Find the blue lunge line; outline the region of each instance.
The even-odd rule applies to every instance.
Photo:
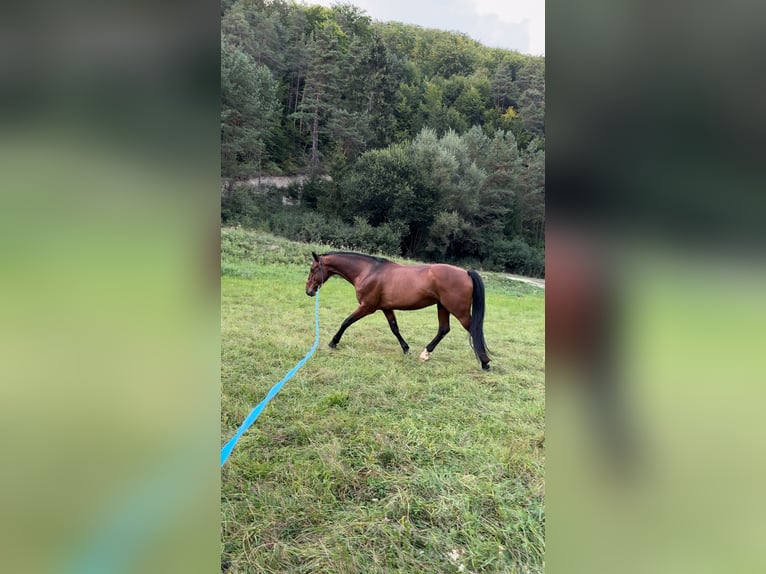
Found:
[[[319,298],[319,290],[317,290],[315,297],[315,339],[313,345],[305,357],[298,362],[278,383],[273,386],[266,396],[250,413],[238,429],[234,436],[225,444],[221,451],[221,467],[224,465],[239,439],[257,419],[261,412],[267,404],[280,390],[285,382],[292,378],[295,374],[307,361],[313,354],[318,346],[319,338],[319,318],[318,314]]]

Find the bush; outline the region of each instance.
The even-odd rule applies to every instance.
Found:
[[[377,227],[372,227],[362,218],[356,218],[353,225],[346,224],[339,219],[328,217],[314,211],[309,211],[302,208],[283,208],[269,219],[269,226],[273,232],[294,240],[312,243],[323,243],[339,249],[355,250],[372,253],[382,253],[388,255],[398,255],[402,235],[405,230],[400,226],[387,223]]]
[[[364,218],[359,217],[355,217],[351,235],[349,239],[349,243],[352,248],[356,250],[372,253],[381,253],[387,255],[398,255],[400,252],[400,247],[402,238],[406,232],[406,228],[403,224],[389,223],[385,223],[376,227],[371,226]]]
[[[531,247],[521,237],[515,237],[511,240],[499,239],[492,242],[486,262],[490,268],[497,270],[531,276],[540,277],[544,276],[544,249]]]
[[[316,209],[326,214],[331,213],[338,213],[338,204],[336,196],[336,186],[334,182],[318,178],[314,178],[302,183],[300,191],[300,197],[303,204],[310,209]],[[330,211],[325,211],[328,206]]]
[[[376,226],[371,225],[366,217],[356,216],[351,223],[344,221],[337,215],[308,207],[312,196],[321,208],[323,202],[330,204],[337,189],[331,182],[317,180],[305,184],[301,192],[302,206],[282,205],[283,190],[273,188],[238,186],[227,190],[222,194],[221,219],[223,224],[257,228],[297,241],[326,244],[335,248],[394,256],[401,255],[403,242],[410,232],[409,226],[402,220],[386,221]],[[451,261],[464,267],[474,267],[539,277],[544,277],[544,248],[530,246],[520,235],[510,239],[497,232],[487,237],[488,233],[463,221],[456,212],[439,212],[429,229],[428,243],[415,255],[426,260],[437,261]],[[225,249],[243,249],[242,244],[221,246]],[[295,195],[299,188],[293,188],[290,195]]]
[[[260,187],[254,187],[243,185],[235,185],[231,188],[224,191],[221,198],[221,221],[223,225],[239,225],[249,227],[257,227],[269,218],[269,214],[275,211],[281,203],[281,194],[276,188]]]
[[[258,206],[248,189],[240,187],[233,187],[235,188],[225,190],[222,194],[221,201],[221,221],[223,225],[247,225],[251,223],[251,218],[258,218]]]

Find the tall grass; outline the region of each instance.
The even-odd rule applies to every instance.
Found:
[[[492,371],[483,373],[468,344],[467,334],[453,319],[453,328],[426,363],[417,362],[419,351],[437,333],[436,308],[397,314],[400,329],[413,351],[404,356],[381,313],[366,318],[349,328],[335,351],[326,344],[356,303],[352,286],[335,277],[320,292],[320,345],[315,355],[283,389],[243,438],[222,470],[222,569],[229,572],[362,573],[405,572],[542,572],[544,545],[544,310],[542,290],[498,275],[483,274],[487,287],[486,337],[493,355]],[[313,301],[303,293],[312,249],[322,252],[323,246],[292,243],[266,234],[224,228],[222,232],[222,443],[228,439],[257,401],[303,356],[313,342]]]

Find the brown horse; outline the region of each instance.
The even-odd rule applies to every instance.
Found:
[[[323,283],[336,274],[354,285],[359,307],[345,319],[329,345],[331,349],[336,347],[346,329],[358,320],[379,310],[383,312],[404,353],[409,352],[409,346],[399,332],[394,310],[414,310],[437,304],[439,326],[437,334],[420,355],[420,361],[428,360],[431,353],[449,331],[449,315],[453,314],[469,333],[471,346],[483,369],[488,370],[490,361],[483,331],[485,307],[484,285],[478,273],[472,270],[467,271],[450,265],[438,264],[409,266],[401,265],[383,258],[350,252],[331,252],[319,255],[312,251],[313,260],[306,284],[306,295],[314,296]]]

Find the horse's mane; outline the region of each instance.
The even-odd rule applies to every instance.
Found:
[[[356,252],[346,251],[332,251],[321,254],[322,256],[327,255],[338,255],[359,257],[379,263],[389,263],[390,260],[382,257],[365,254]]]

